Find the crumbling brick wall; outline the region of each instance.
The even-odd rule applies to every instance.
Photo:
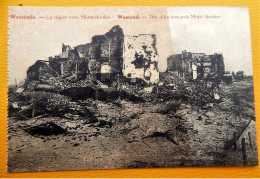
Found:
[[[93,37],[92,40],[90,54],[91,58],[93,58],[100,62],[101,64],[107,62],[109,62],[109,64],[112,68],[112,72],[117,73],[121,72],[122,68],[123,45],[124,39],[124,35],[123,31],[121,27],[117,25],[113,27],[110,31],[103,35],[98,35]]]
[[[61,56],[49,57],[49,63],[51,68],[58,73],[61,77],[65,78],[71,76],[71,75],[75,75],[76,71],[76,63],[78,66],[78,75],[79,79],[85,78],[86,76],[89,72],[88,68],[88,64],[87,59],[84,58],[84,55],[80,57],[79,53],[81,52],[76,48],[75,49],[71,49],[67,52],[68,54],[68,58],[61,58]]]
[[[218,76],[223,77],[225,73],[225,69],[224,58],[222,54],[220,54],[214,53],[214,54],[209,56],[212,60],[212,65],[213,65]]]
[[[172,55],[167,58],[167,71],[170,72],[175,72],[176,76],[182,76],[183,72],[182,59],[182,54],[175,54],[177,55]]]
[[[30,66],[27,71],[27,77],[30,81],[35,80],[41,80],[39,79],[47,80],[52,77],[57,77],[58,75],[55,71],[51,69],[49,65],[44,61],[40,60],[39,60],[37,61],[36,61],[34,65]]]
[[[64,59],[56,57],[52,58],[54,57],[49,57],[49,63],[50,67],[60,75],[61,75],[61,64],[62,62],[67,60],[68,59]]]
[[[88,44],[84,44],[76,46],[75,49],[77,49],[82,55],[83,53],[83,56],[84,58],[89,56],[91,47],[91,43],[86,43]]]
[[[204,53],[194,53],[183,51],[182,54],[175,54],[168,57],[167,62],[167,68],[168,72],[173,72],[179,76],[184,76],[188,78],[195,79],[199,78],[200,79],[210,79],[214,76],[220,79],[224,76],[225,70],[224,59],[222,54],[219,54],[215,53],[212,55],[207,55]]]
[[[69,77],[76,74],[76,69],[78,74],[78,79],[86,78],[88,74],[93,74],[93,75],[102,73],[101,70],[101,65],[104,63],[108,63],[111,68],[110,73],[122,73],[123,49],[124,35],[121,27],[117,25],[111,28],[111,30],[103,35],[97,35],[92,37],[92,42],[90,43],[79,45],[72,49],[70,46],[62,44],[62,51],[60,55],[53,57],[49,57],[50,66],[53,70],[57,72],[60,76],[64,78]]]
[[[147,82],[150,83],[158,83],[159,81],[158,60],[159,60],[156,48],[156,36],[152,34],[142,34],[138,36],[125,36],[124,41],[124,52],[123,57],[124,55],[123,64],[123,75],[129,78],[137,78],[142,79]]]
[[[98,35],[93,37],[92,40],[92,45],[96,47],[94,48],[101,48],[97,51],[100,51],[100,57],[102,58],[115,57],[122,57],[123,51],[123,47],[124,35],[123,31],[121,27],[117,25],[118,26],[111,27],[113,28],[103,35]],[[94,57],[98,58],[94,55],[96,55],[98,54],[94,54],[93,53]],[[94,49],[93,52],[95,51]],[[110,55],[109,53],[110,51]]]
[[[109,69],[109,74],[122,74],[127,77],[133,79],[138,78],[150,83],[159,83],[158,59],[159,60],[156,48],[156,36],[153,34],[142,34],[138,36],[125,36],[121,27],[117,25],[103,35],[99,35],[92,37],[92,42],[71,48],[67,45],[62,44],[62,51],[60,55],[49,58],[50,66],[59,75],[64,78],[76,76],[76,80],[80,78],[77,77],[86,78],[89,74],[94,77],[103,73],[101,67],[104,63]],[[106,74],[108,70],[103,70]]]

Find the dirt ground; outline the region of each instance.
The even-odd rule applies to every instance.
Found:
[[[220,103],[211,103],[204,107],[200,107],[186,103],[182,103],[176,112],[163,113],[158,110],[165,102],[155,104],[147,102],[137,103],[122,100],[120,107],[115,104],[95,101],[82,101],[80,102],[89,105],[89,109],[98,110],[96,118],[100,119],[104,118],[114,124],[110,126],[86,123],[84,119],[80,118],[78,120],[58,117],[43,117],[39,119],[19,120],[14,117],[9,119],[8,154],[8,172],[50,171],[65,170],[103,169],[122,168],[172,167],[189,166],[205,166],[248,165],[257,165],[256,133],[254,113],[254,104],[252,79],[247,79],[242,81],[234,82],[230,85],[221,85],[221,95],[223,99]],[[64,129],[68,132],[59,135],[43,136],[34,136],[29,134],[25,129],[29,127],[36,126],[47,122],[51,122]],[[247,157],[246,161],[242,159],[241,144],[241,138],[245,138],[246,144],[246,153]],[[237,149],[230,145],[234,140],[234,132],[236,133]],[[248,132],[250,132],[251,144],[249,139]]]

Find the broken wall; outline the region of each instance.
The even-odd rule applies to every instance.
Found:
[[[142,79],[147,82],[150,83],[158,83],[159,81],[159,76],[158,65],[159,57],[157,53],[156,46],[156,36],[152,34],[142,34],[138,36],[125,36],[124,40],[123,67],[123,75],[127,77],[128,78],[137,78]]]
[[[103,35],[99,35],[93,36],[92,40],[92,44],[93,48],[92,48],[91,52],[94,58],[100,58],[118,57],[122,57],[123,51],[123,44],[124,36],[123,31],[121,27],[117,25],[117,26],[112,27],[110,31]]]
[[[75,49],[71,49],[67,51],[66,50],[67,56],[67,58],[61,58],[63,57],[62,55],[53,57],[49,57],[49,64],[51,68],[64,78],[71,76],[76,74],[76,69],[77,67],[79,79],[85,78],[89,71],[88,68],[88,63],[86,59],[84,58],[84,54],[80,52],[76,47]],[[79,49],[84,52],[82,49],[82,48]]]
[[[86,78],[89,74],[96,78],[95,76],[102,73],[101,66],[103,63],[109,66],[112,69],[109,69],[109,73],[122,73],[123,50],[123,46],[124,36],[123,31],[121,27],[117,25],[111,28],[108,32],[103,35],[97,35],[92,37],[92,42],[76,46],[75,48],[71,48],[70,46],[62,44],[62,50],[61,54],[54,57],[49,57],[49,63],[51,68],[59,75],[63,78],[68,78],[66,77],[73,78],[76,74],[76,80]],[[107,69],[103,70],[103,71],[107,72]]]
[[[169,72],[173,72],[179,76],[183,76],[183,74],[188,78],[196,79],[198,78],[202,79],[211,78],[212,74],[216,74],[217,78],[221,78],[224,76],[225,70],[224,59],[222,54],[219,54],[207,55],[204,53],[194,53],[183,51],[182,54],[176,54],[172,55],[167,58],[167,71]]]
[[[116,73],[120,73],[122,68],[123,45],[124,39],[124,35],[123,31],[121,27],[117,25],[118,26],[111,27],[113,28],[103,35],[97,35],[92,38],[91,48],[90,53],[91,58],[97,59],[101,64],[107,62],[109,62],[109,64],[112,68],[111,72]]]
[[[27,78],[30,80],[41,80],[39,79],[47,80],[52,77],[56,77],[58,76],[58,72],[57,74],[54,70],[53,71],[50,67],[45,61],[39,60],[37,61],[36,61],[34,65],[30,66],[27,71]]]
[[[82,55],[83,53],[83,56],[84,58],[89,56],[91,47],[91,43],[86,43],[88,44],[79,45],[75,47]]]
[[[167,58],[167,71],[170,72],[177,72],[181,73],[183,69],[182,64],[182,54],[174,54],[176,55],[172,55]]]
[[[224,58],[222,54],[218,54],[216,53],[212,55],[210,55],[210,57],[212,60],[212,62],[215,68],[215,70],[218,76],[223,77],[225,73],[225,69]]]

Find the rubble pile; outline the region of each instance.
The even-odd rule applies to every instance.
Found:
[[[221,85],[220,92],[222,99],[220,103],[218,105],[220,109],[224,111],[228,111],[232,110],[237,116],[239,116],[253,120],[255,120],[254,101],[254,94],[253,87],[251,86],[253,83],[253,78],[251,77],[246,77],[244,80],[233,83],[232,86],[228,85]],[[246,94],[247,95],[242,95],[242,94]]]
[[[41,91],[57,93],[62,95],[69,96],[74,100],[91,98],[106,101],[125,99],[138,102],[143,100],[152,101],[185,100],[195,103],[199,102],[200,106],[211,102],[215,99],[220,100],[218,87],[207,87],[208,83],[207,84],[202,81],[195,83],[175,75],[174,69],[175,61],[175,57],[170,58],[172,62],[168,61],[169,69],[163,73],[159,73],[158,66],[159,55],[157,54],[156,43],[156,36],[152,34],[143,34],[136,36],[130,36],[124,35],[122,28],[119,26],[114,26],[111,30],[103,35],[97,35],[92,38],[92,42],[71,48],[69,45],[62,45],[62,51],[60,55],[49,58],[49,61],[38,61],[28,69],[27,74],[28,78],[25,84],[25,90],[34,91]],[[203,64],[206,63],[206,55],[185,52],[182,58],[188,59],[200,57],[204,59]],[[216,54],[212,56],[213,64],[217,63],[219,56]],[[224,69],[219,67],[220,71]]]
[[[181,102],[179,101],[170,101],[172,102],[168,102],[164,104],[158,109],[155,111],[158,113],[164,114],[168,114],[172,112],[176,113],[176,111],[180,108],[181,104]]]
[[[175,128],[177,121],[173,120],[170,119],[165,116],[160,114],[146,113],[147,114],[142,114],[139,116],[126,123],[123,127],[120,128],[120,132],[126,134],[130,141],[128,142],[131,142],[131,140],[139,140],[156,137],[164,137],[168,138],[170,140],[174,140],[174,134],[176,134]],[[175,141],[174,144],[179,145]]]
[[[18,102],[18,107],[17,112],[13,111],[10,111],[9,116],[17,117],[21,119],[39,118],[48,116],[49,117],[66,117],[66,113],[70,113],[74,115],[77,115],[87,120],[92,121],[94,120],[93,114],[88,110],[86,106],[75,106],[75,104],[70,97],[65,96],[58,94],[46,92],[42,91],[43,92],[24,92],[24,93],[20,95],[27,101],[23,101],[23,103]],[[90,118],[92,119],[87,119]]]
[[[48,136],[52,135],[65,134],[67,131],[59,126],[58,126],[55,124],[51,122],[43,124],[33,127],[25,128],[24,130],[28,133],[33,136]]]
[[[63,44],[61,54],[49,58],[49,61],[40,60],[28,68],[26,81],[23,85],[14,87],[9,89],[9,98],[10,140],[18,139],[24,137],[31,145],[30,150],[39,150],[38,143],[49,147],[42,149],[50,153],[57,153],[62,161],[72,161],[81,167],[86,165],[90,168],[120,167],[179,166],[206,165],[222,162],[225,157],[224,145],[231,144],[233,133],[239,131],[249,120],[254,120],[254,108],[252,79],[245,77],[241,71],[236,76],[236,81],[230,81],[230,75],[224,80],[218,77],[223,75],[224,69],[223,56],[219,54],[209,55],[187,52],[169,57],[167,71],[159,73],[158,66],[159,57],[156,47],[156,36],[152,34],[142,34],[135,36],[125,36],[120,26],[115,26],[103,35],[94,36],[90,43],[79,45],[73,48]],[[14,148],[11,153],[15,156],[18,150]],[[79,150],[66,150],[72,147]],[[106,167],[103,161],[109,161]],[[221,156],[217,160],[215,156]],[[27,163],[31,164],[28,159]]]
[[[32,81],[33,80],[38,80],[42,79],[44,80],[48,80],[52,77],[54,77],[54,78],[58,76],[57,72],[52,69],[44,60],[38,60],[35,64],[29,67],[27,71],[27,76],[28,80]]]
[[[207,85],[209,83],[206,83],[203,81],[195,83],[186,83],[188,84],[186,88],[185,93],[186,99],[190,102],[188,103],[194,104],[199,106],[203,106],[208,104],[209,103],[217,102],[217,99],[215,102],[214,99],[213,89],[212,87]]]

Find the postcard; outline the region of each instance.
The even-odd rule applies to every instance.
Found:
[[[38,7],[10,6],[8,17],[8,172],[20,172],[103,169],[208,166],[251,166],[258,165],[252,60],[249,11],[247,7]]]

